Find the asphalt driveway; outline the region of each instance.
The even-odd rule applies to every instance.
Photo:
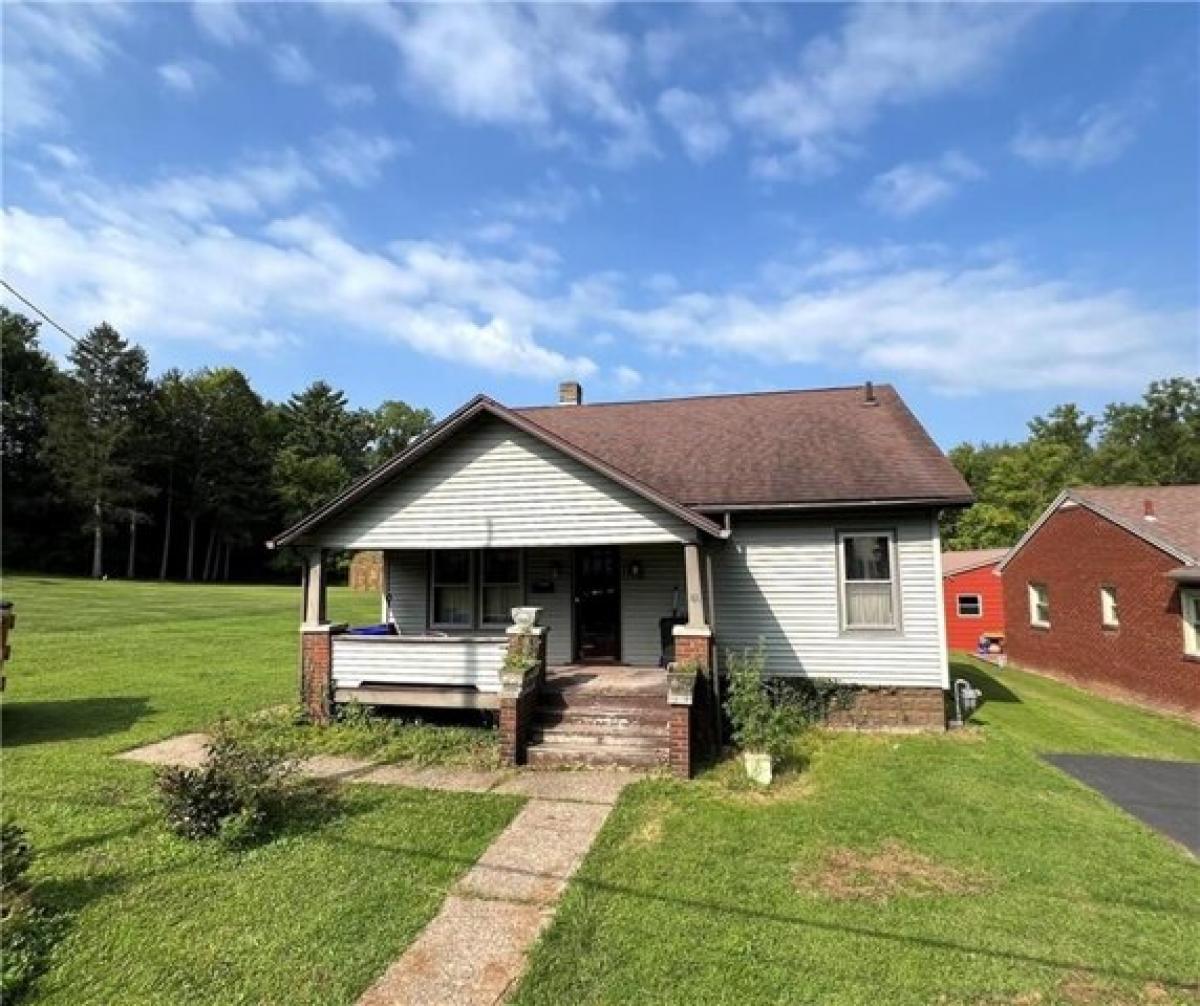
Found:
[[[1151,827],[1189,848],[1195,855],[1200,855],[1200,763],[1111,756],[1052,754],[1043,756],[1045,760],[1101,793],[1110,800]]]

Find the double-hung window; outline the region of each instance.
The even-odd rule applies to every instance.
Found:
[[[1104,628],[1118,628],[1120,623],[1117,591],[1115,587],[1110,585],[1101,585],[1100,590],[1101,622]]]
[[[897,629],[899,624],[895,560],[895,536],[889,531],[841,532],[838,536],[843,628],[848,629]]]
[[[1180,593],[1184,636],[1184,652],[1190,656],[1200,657],[1200,589],[1182,589]]]
[[[441,628],[468,628],[473,624],[472,609],[472,553],[465,549],[433,551],[431,564],[432,586],[432,603],[431,622],[433,626]]]
[[[1030,583],[1028,587],[1029,617],[1031,625],[1042,628],[1050,628],[1050,606],[1048,589],[1044,584]]]
[[[973,618],[982,616],[982,597],[978,594],[957,594],[957,614],[961,617],[971,617]]]
[[[520,552],[516,549],[489,549],[481,552],[481,623],[486,626],[507,625],[511,622],[511,609],[522,604],[522,591],[520,561]]]

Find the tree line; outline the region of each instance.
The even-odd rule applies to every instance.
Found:
[[[64,369],[39,345],[39,322],[1,307],[3,373],[0,452],[4,467],[3,568],[205,581],[260,578],[284,572],[290,561],[266,554],[261,543],[406,445],[434,423],[431,410],[389,400],[372,410],[350,408],[342,392],[319,380],[280,404],[263,399],[240,370],[228,366],[185,372],[173,368],[151,379],[147,353],[107,324],[97,325],[73,346]]]
[[[1088,415],[1072,403],[1060,405],[1028,422],[1028,437],[1022,442],[959,444],[948,455],[970,485],[977,499],[975,506],[943,519],[943,541],[952,549],[1011,547],[1064,487],[1083,485],[1163,485],[1200,483],[1200,380],[1177,377],[1151,383],[1139,402],[1109,404],[1099,416]]]

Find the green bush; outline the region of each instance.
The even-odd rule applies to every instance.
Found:
[[[33,859],[33,850],[24,830],[12,822],[5,822],[0,828],[0,1002],[10,1004],[18,1002],[46,966],[51,948],[59,936],[60,921],[36,904],[27,874]]]
[[[726,663],[729,681],[725,708],[733,730],[733,739],[743,750],[779,755],[806,722],[801,709],[787,700],[787,691],[776,682],[768,681],[765,672],[765,653],[761,644],[757,649],[728,653]]]
[[[294,764],[282,751],[274,747],[246,745],[222,724],[214,734],[205,763],[197,768],[168,767],[159,771],[158,786],[168,824],[177,834],[190,839],[218,837],[231,846],[246,846],[265,839],[281,821],[293,792]]]

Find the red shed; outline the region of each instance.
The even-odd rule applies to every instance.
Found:
[[[945,616],[947,644],[951,650],[976,652],[981,634],[1003,634],[1005,630],[1004,601],[1000,576],[996,572],[996,567],[1009,550],[1001,548],[945,552],[942,557]]]
[[[1101,692],[1118,693],[1158,706],[1170,707],[1200,719],[1200,485],[1155,487],[1083,487],[1063,492],[1000,564],[1008,614],[1007,650],[1011,661],[1025,668],[1063,677]]]

